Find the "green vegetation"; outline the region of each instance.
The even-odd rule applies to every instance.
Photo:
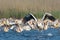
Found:
[[[7,9],[9,10],[0,11],[0,18],[11,18],[9,17],[16,18],[22,18],[28,14],[29,13],[31,13],[29,12],[31,11],[21,11],[13,9]],[[42,18],[42,17],[45,12],[43,11],[36,11],[38,12],[30,12],[32,13],[33,13],[33,15],[37,18]],[[49,13],[52,13],[54,17],[58,18],[59,20],[60,18],[60,11],[52,11]]]
[[[60,11],[51,11],[51,14],[56,18],[60,19]]]

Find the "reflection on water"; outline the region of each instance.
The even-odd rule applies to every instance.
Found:
[[[0,40],[59,40],[60,38],[60,29],[56,29],[50,28],[48,30],[40,31],[34,30],[28,31],[24,31],[20,33],[14,32],[16,31],[10,30],[10,31],[6,33],[2,31],[0,33]]]

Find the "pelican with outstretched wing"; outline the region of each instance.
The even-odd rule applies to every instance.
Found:
[[[59,24],[58,19],[56,19],[53,15],[49,13],[45,13],[42,19],[44,22],[45,24],[47,21],[47,24],[54,27],[55,28],[59,27]]]

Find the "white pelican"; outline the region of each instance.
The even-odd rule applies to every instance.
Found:
[[[52,14],[49,13],[45,13],[42,19],[43,21],[46,21],[47,20],[50,24],[47,23],[49,25],[51,24],[51,25],[53,25],[53,27],[54,27],[56,28],[59,27],[59,23],[58,20],[55,17],[52,16]],[[48,20],[47,19],[48,19]],[[46,22],[45,22],[46,23]]]
[[[25,23],[31,20],[32,19],[36,21],[37,21],[36,17],[32,14],[31,13],[29,14],[24,17],[22,22]]]

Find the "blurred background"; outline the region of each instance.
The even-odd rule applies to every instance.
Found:
[[[52,13],[55,17],[60,19],[60,15],[59,17],[60,13],[60,0],[0,0],[0,18],[5,18],[3,17],[7,18],[11,17],[16,18],[22,18],[27,14],[31,12],[32,13],[38,18],[41,18],[42,16],[45,12],[49,12]],[[57,17],[57,15],[58,15],[58,16]]]

